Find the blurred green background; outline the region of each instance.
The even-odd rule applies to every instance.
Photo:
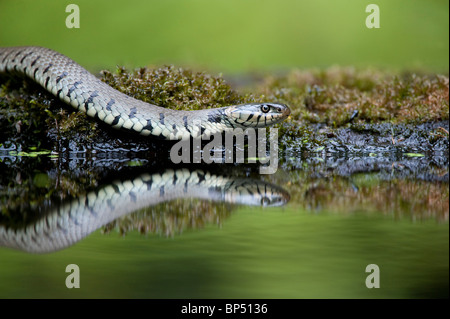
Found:
[[[318,67],[323,68],[333,65],[364,67],[368,66],[398,70],[421,70],[447,73],[449,62],[449,2],[445,0],[422,1],[418,0],[372,0],[310,1],[288,0],[275,1],[259,0],[229,0],[225,1],[191,0],[145,1],[141,0],[121,1],[108,1],[0,0],[0,46],[37,45],[49,47],[64,53],[92,71],[97,71],[103,68],[113,69],[117,65],[136,67],[151,65],[172,64],[228,73],[241,73],[255,71],[279,71],[295,67],[304,68]],[[377,4],[380,9],[381,29],[368,29],[365,25],[366,16],[365,7],[371,3]],[[66,16],[65,8],[71,2],[80,6],[80,29],[68,29],[65,24]]]

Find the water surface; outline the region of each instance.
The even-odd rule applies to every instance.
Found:
[[[223,176],[269,184],[289,194],[289,201],[271,208],[264,199],[250,205],[236,204],[212,198],[176,198],[124,215],[74,242],[53,252],[29,253],[20,248],[0,247],[0,298],[71,298],[75,297],[118,298],[421,298],[448,297],[449,230],[448,225],[448,182],[428,181],[392,171],[390,175],[381,169],[345,176],[330,169],[332,159],[327,163],[310,161],[301,168],[285,165],[274,175],[260,176],[248,167],[228,168]],[[2,228],[19,229],[43,219],[58,196],[60,204],[78,197],[74,184],[67,186],[70,181],[92,178],[99,181],[84,184],[87,190],[95,192],[108,186],[115,179],[131,179],[150,168],[125,165],[103,167],[97,176],[92,168],[89,176],[82,168],[90,162],[58,164],[52,159],[41,159],[41,171],[24,171],[17,177],[18,171],[5,172],[2,187],[3,195],[9,192],[9,201],[3,197]],[[45,198],[39,204],[14,202],[19,182]],[[64,270],[69,263],[80,266],[80,289],[68,289],[64,283],[68,274]],[[380,288],[367,289],[365,282],[368,275],[365,270],[370,263],[380,267]],[[428,173],[442,176],[446,169],[442,167],[428,167]],[[65,183],[67,188],[58,195],[47,191]],[[15,218],[11,213],[5,213],[5,207],[15,207]],[[2,166],[13,167],[9,159],[4,159]],[[30,213],[16,217],[25,206]],[[115,178],[98,177],[112,171]],[[73,165],[73,170],[64,170],[65,165]],[[59,174],[53,168],[59,165]],[[23,158],[16,161],[28,162]]]

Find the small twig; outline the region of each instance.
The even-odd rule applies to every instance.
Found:
[[[395,144],[404,140],[404,138],[402,138],[395,140],[393,136],[391,136],[391,137],[392,144],[396,145]]]
[[[444,138],[447,138],[449,136],[440,135],[442,134],[437,134],[430,132],[431,135]]]
[[[449,135],[449,130],[448,132],[445,128],[441,127],[439,127],[437,128],[443,131],[448,135]]]

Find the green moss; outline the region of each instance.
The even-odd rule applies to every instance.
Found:
[[[2,84],[0,92],[0,124],[2,137],[22,145],[26,149],[31,145],[41,145],[41,143],[48,144],[51,140],[55,141],[63,139],[74,140],[81,140],[85,142],[91,142],[97,128],[97,123],[88,119],[86,115],[72,111],[70,107],[59,101],[36,84],[27,79],[17,78],[7,78]],[[56,142],[51,149],[57,150]]]
[[[156,105],[179,110],[193,110],[262,101],[286,103],[291,107],[292,115],[288,120],[277,126],[282,128],[280,135],[289,134],[285,138],[286,143],[294,138],[301,138],[309,134],[304,128],[308,125],[316,123],[326,124],[331,129],[347,127],[350,122],[356,126],[370,123],[417,124],[434,121],[449,120],[449,77],[439,75],[394,74],[373,70],[357,70],[353,68],[331,68],[324,70],[294,70],[281,76],[267,76],[247,94],[239,94],[228,85],[222,77],[171,66],[166,66],[153,70],[142,68],[130,71],[120,67],[114,73],[102,71],[102,80],[118,90],[130,96]],[[84,114],[76,112],[46,92],[36,84],[27,80],[7,78],[2,84],[0,94],[0,122],[3,137],[27,145],[39,145],[40,141],[47,141],[54,145],[45,147],[56,151],[62,142],[73,141],[79,144],[92,145],[104,138],[103,132],[108,131]],[[299,128],[294,132],[292,125]],[[322,145],[319,140],[316,146]]]
[[[400,123],[422,123],[449,119],[449,81],[448,76],[434,75],[418,75],[414,74],[394,75],[377,71],[362,71],[358,72],[353,69],[342,69],[332,68],[325,71],[292,71],[288,75],[278,78],[271,78],[263,84],[260,90],[266,92],[267,96],[282,99],[293,108],[292,117],[294,121],[305,122],[318,122],[337,127],[347,124],[355,110],[359,112],[354,122],[365,123],[377,123],[381,122]]]
[[[294,150],[299,154],[305,151],[317,152],[319,150],[323,149],[326,142],[327,134],[331,134],[330,132],[326,133],[318,133],[308,126],[304,125],[295,125],[291,123],[287,123],[280,126],[279,129],[279,136],[280,138],[279,143],[281,150],[289,149]]]
[[[115,74],[108,71],[102,71],[102,80],[114,88],[128,95],[146,102],[160,106],[178,110],[195,110],[219,107],[247,102],[251,98],[242,96],[236,92],[227,84],[221,76],[214,76],[203,73],[170,66],[166,66],[161,68],[150,70],[143,68],[137,69],[133,71],[129,71],[121,67],[117,69]]]

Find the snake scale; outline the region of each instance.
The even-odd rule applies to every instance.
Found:
[[[122,181],[117,181],[50,209],[37,220],[30,224],[21,227],[4,225],[0,223],[0,245],[33,253],[46,253],[56,251],[71,246],[99,228],[120,217],[136,211],[140,209],[176,199],[191,198],[236,204],[242,204],[256,206],[280,206],[286,204],[290,198],[289,194],[278,186],[256,179],[230,177],[212,174],[207,171],[182,169],[173,170],[169,169],[160,173],[141,175],[133,179]]]
[[[269,126],[284,120],[290,115],[290,108],[284,104],[268,103],[253,103],[210,109],[191,111],[173,110],[150,104],[130,97],[110,87],[71,59],[60,53],[47,48],[28,46],[23,47],[8,47],[0,48],[0,72],[17,73],[25,75],[41,85],[45,89],[66,103],[93,118],[100,120],[117,129],[123,129],[138,133],[145,136],[152,136],[168,140],[185,140],[191,138],[208,137],[213,134],[220,133],[236,128],[261,127]]]

